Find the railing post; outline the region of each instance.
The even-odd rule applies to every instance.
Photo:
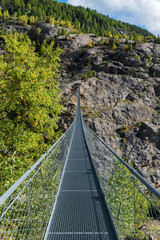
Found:
[[[28,195],[27,193],[28,197],[28,210],[27,223],[27,239],[29,240],[30,230],[30,184],[27,188],[27,191]]]
[[[133,179],[134,191],[134,221],[135,235],[137,230],[136,227],[136,190],[135,192],[136,189],[135,178],[133,175]]]

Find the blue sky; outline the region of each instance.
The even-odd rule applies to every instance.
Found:
[[[62,2],[67,3],[67,0],[58,0],[58,2]]]
[[[98,13],[99,12],[105,14],[103,15],[108,15],[112,18],[126,22],[140,26],[144,28],[145,28],[151,32],[156,35],[160,34],[160,0],[58,0],[59,2],[63,2],[71,4],[75,6],[82,5],[80,6],[89,7],[92,9],[96,9]]]

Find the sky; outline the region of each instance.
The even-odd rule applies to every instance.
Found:
[[[85,7],[89,7],[92,9],[96,9],[98,13],[102,13],[105,15],[109,15],[109,17],[126,22],[140,26],[147,29],[149,31],[156,35],[160,34],[160,0],[57,0],[60,2],[65,2],[75,6],[79,6],[80,5]]]

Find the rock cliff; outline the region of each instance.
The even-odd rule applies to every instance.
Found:
[[[137,42],[125,39],[116,39],[114,48],[113,45],[113,40],[103,39],[92,34],[83,34],[79,35],[73,34],[69,34],[66,36],[57,36],[58,28],[45,23],[40,22],[33,26],[18,24],[14,20],[6,23],[0,22],[0,30],[8,29],[9,32],[15,29],[19,32],[27,33],[33,40],[37,40],[41,42],[45,39],[55,39],[55,46],[59,45],[64,51],[61,57],[60,79],[62,91],[62,98],[65,108],[61,115],[59,122],[60,128],[65,129],[70,125],[75,115],[77,99],[77,84],[81,83],[81,99],[82,113],[87,123],[99,137],[100,137],[120,155],[127,161],[133,165],[140,173],[157,186],[160,184],[160,86],[160,45],[150,42],[147,43]]]
[[[160,67],[159,62],[160,46],[152,42],[148,43],[136,43],[132,50],[128,47],[135,42],[129,41],[127,44],[125,39],[121,39],[117,42],[115,51],[111,49],[111,43],[105,44],[96,44],[101,39],[89,34],[87,35],[69,35],[67,40],[62,36],[55,39],[65,51],[62,57],[61,79],[63,94],[62,98],[66,109],[63,113],[60,121],[61,125],[66,128],[71,122],[75,113],[76,107],[76,91],[77,83],[81,82],[81,97],[82,113],[89,126],[110,146],[128,162],[132,164],[140,173],[156,186],[160,183],[160,127],[159,123],[160,117],[160,79],[159,71]],[[91,40],[95,45],[91,48],[87,47]],[[85,81],[81,80],[86,73],[87,75]],[[92,77],[92,73],[97,76]]]

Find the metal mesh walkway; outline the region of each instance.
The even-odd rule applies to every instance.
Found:
[[[149,239],[160,240],[160,192],[156,189],[134,169],[125,161],[120,157],[101,139],[87,126],[81,115],[80,106],[80,90],[78,96],[78,105],[75,119],[69,128],[47,152],[10,187],[0,198],[0,239],[5,240],[11,239],[16,240],[30,239],[37,240],[100,240]]]
[[[112,222],[110,217],[101,191],[99,187],[97,179],[90,157],[85,141],[81,119],[80,106],[80,101],[78,101],[78,105],[75,126],[68,156],[57,199],[51,218],[46,236],[46,240],[50,240],[54,239],[57,240],[61,239],[66,240],[95,240],[108,240],[117,239],[116,234],[112,225]]]

